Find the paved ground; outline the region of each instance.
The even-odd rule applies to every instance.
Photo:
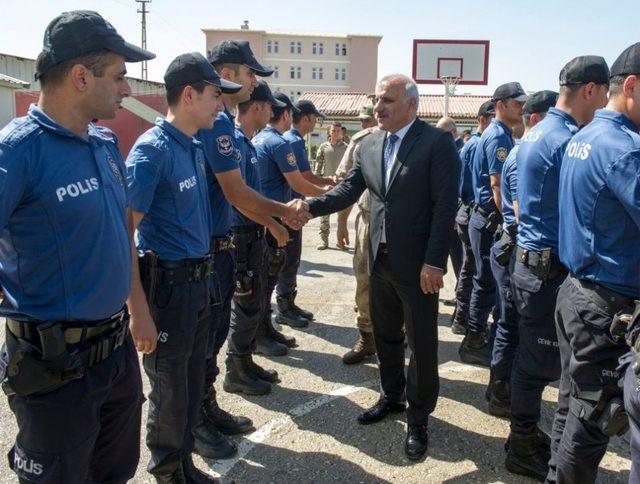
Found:
[[[404,416],[367,427],[359,426],[355,420],[358,413],[377,400],[377,371],[373,359],[363,365],[348,367],[342,364],[340,357],[351,345],[356,336],[353,307],[354,280],[351,267],[351,253],[337,250],[316,251],[318,222],[313,220],[304,231],[303,265],[300,272],[298,302],[315,313],[317,320],[302,332],[285,328],[285,332],[295,335],[300,345],[286,356],[272,359],[256,358],[261,365],[277,369],[282,381],[269,396],[248,398],[224,393],[218,381],[220,401],[223,408],[249,416],[254,420],[256,431],[236,440],[240,449],[238,456],[230,460],[205,462],[198,458],[197,465],[222,477],[225,483],[338,482],[362,483],[395,482],[409,483],[440,482],[534,482],[510,474],[505,470],[503,445],[508,432],[508,423],[487,414],[483,394],[488,378],[488,370],[462,364],[458,361],[457,350],[461,337],[452,334],[447,325],[452,309],[441,304],[439,348],[441,391],[437,408],[430,420],[430,443],[428,457],[423,463],[412,463],[404,457],[402,449],[405,432]],[[617,438],[610,446],[599,473],[600,482],[627,482],[630,463],[627,443]],[[4,398],[0,397],[0,455],[8,452],[15,435],[15,424]],[[550,387],[545,393],[543,428],[549,431],[557,390]],[[147,454],[143,444],[143,456],[134,483],[152,482],[144,470]],[[0,483],[16,481],[7,466],[6,459],[0,457]],[[441,298],[451,298],[454,279],[449,275]]]

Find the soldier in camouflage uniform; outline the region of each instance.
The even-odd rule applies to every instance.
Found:
[[[356,280],[355,307],[357,314],[356,318],[359,336],[352,349],[343,356],[343,363],[348,364],[360,363],[365,357],[376,353],[369,313],[369,285],[368,264],[369,242],[370,204],[369,190],[365,190],[357,203],[359,209],[355,223],[356,235],[353,265]],[[369,104],[362,107],[359,117],[361,121],[363,130],[353,135],[349,145],[336,172],[336,176],[343,179],[353,166],[356,152],[361,141],[372,132],[377,129],[377,124],[373,115],[373,106]],[[339,247],[349,245],[347,222],[351,207],[339,213],[337,235]]]
[[[347,149],[348,145],[343,141],[342,132],[342,125],[338,122],[334,122],[331,126],[329,132],[329,140],[321,144],[318,150],[315,166],[315,174],[318,176],[330,177],[335,175],[337,169]],[[320,230],[321,242],[317,249],[324,250],[328,248],[328,242],[330,230],[330,220],[329,215],[321,216],[320,225]],[[344,249],[345,247],[338,241],[337,248]]]

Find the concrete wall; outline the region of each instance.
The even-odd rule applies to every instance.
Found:
[[[380,39],[375,37],[355,37],[351,39],[352,51],[350,71],[351,71],[350,91],[354,92],[374,92],[376,81],[378,77],[378,46]]]

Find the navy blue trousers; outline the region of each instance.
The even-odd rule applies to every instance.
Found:
[[[490,252],[494,235],[485,228],[487,221],[479,212],[475,212],[470,216],[469,227],[469,239],[475,262],[475,273],[473,277],[473,286],[470,299],[468,326],[468,330],[472,332],[486,332],[488,316],[496,301],[496,284],[491,270],[490,259]]]

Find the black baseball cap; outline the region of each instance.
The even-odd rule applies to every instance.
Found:
[[[281,102],[285,104],[285,107],[292,110],[293,114],[301,114],[301,112],[291,101],[289,97],[285,94],[281,92],[277,92],[273,94],[276,99]]]
[[[566,64],[562,69],[559,76],[559,82],[560,86],[586,84],[592,82],[599,84],[609,84],[610,71],[604,58],[600,56],[589,55],[587,56],[580,56],[573,59]]]
[[[43,51],[44,57],[35,74],[36,81],[48,70],[59,63],[97,51],[104,49],[123,56],[126,62],[138,62],[155,58],[155,54],[151,53],[125,41],[118,33],[114,27],[97,12],[85,10],[79,10],[63,13],[51,21],[45,31],[43,41]]]
[[[625,75],[640,74],[640,42],[632,45],[625,49],[614,62],[611,67],[611,71],[610,73],[611,77]]]
[[[523,102],[527,100],[528,96],[522,87],[519,82],[511,82],[498,86],[494,92],[491,100],[495,102],[499,100],[511,99],[515,99],[516,101]]]
[[[480,107],[478,111],[478,117],[483,116],[491,116],[495,115],[495,104],[493,101],[489,100],[489,101],[484,102]]]
[[[315,115],[321,118],[325,118],[325,116],[322,112],[318,111],[313,102],[306,100],[299,100],[295,105],[298,109],[302,115]]]
[[[523,114],[546,113],[550,108],[555,106],[559,95],[558,93],[550,90],[542,90],[544,91],[539,91],[531,95],[525,103],[523,107]]]
[[[270,103],[273,107],[280,108],[285,108],[286,104],[276,99],[266,81],[259,79],[258,84],[254,89],[250,97],[250,101],[265,101]]]
[[[168,90],[175,87],[182,86],[199,82],[204,82],[219,87],[223,93],[233,94],[242,89],[241,85],[222,79],[214,68],[203,55],[197,52],[182,54],[175,58],[169,65],[164,75],[165,87]]]
[[[240,40],[226,40],[213,47],[210,52],[209,61],[214,64],[223,63],[238,64],[245,65],[255,72],[257,76],[266,77],[271,76],[274,71],[263,66],[257,61],[251,49],[248,41]]]

